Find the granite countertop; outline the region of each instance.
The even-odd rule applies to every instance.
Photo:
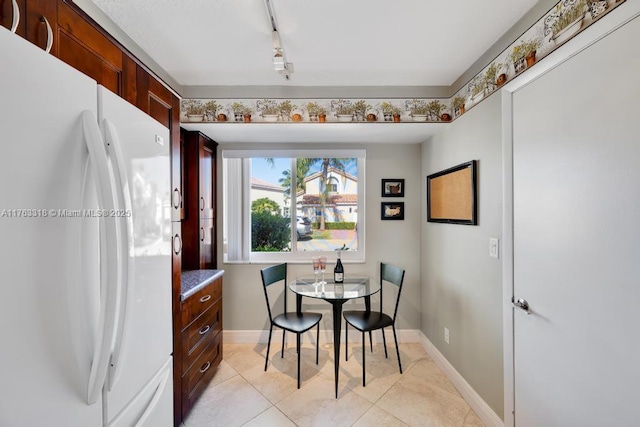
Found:
[[[184,300],[205,286],[224,274],[224,270],[210,269],[205,269],[201,270],[193,270],[183,271],[181,274],[181,300]]]

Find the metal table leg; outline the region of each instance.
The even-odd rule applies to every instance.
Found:
[[[345,299],[334,299],[330,300],[325,300],[332,304],[333,308],[333,322],[334,344],[334,358],[335,380],[335,395],[338,399],[338,380],[339,376],[340,346],[341,323],[342,317],[342,308],[343,304],[348,300]]]

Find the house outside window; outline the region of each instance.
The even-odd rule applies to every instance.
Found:
[[[324,255],[331,259],[335,258],[335,250],[343,250],[342,259],[364,261],[364,227],[357,222],[364,224],[364,172],[365,150],[293,150],[284,151],[246,150],[223,150],[223,198],[225,209],[223,225],[225,262],[309,261],[311,257]]]

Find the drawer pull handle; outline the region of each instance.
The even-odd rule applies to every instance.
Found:
[[[203,303],[211,299],[211,295],[206,295],[200,298],[200,302]]]
[[[210,330],[210,326],[209,325],[205,325],[199,332],[200,335],[204,335],[205,334]]]
[[[182,242],[180,237],[179,234],[176,233],[173,240],[174,246],[174,251],[175,255],[179,255],[181,251],[182,247]]]
[[[200,210],[203,211],[204,211],[205,207],[205,200],[202,196],[200,199]]]
[[[182,195],[179,189],[175,187],[173,195],[173,200],[174,208],[177,209],[182,205]]]
[[[205,233],[204,228],[201,227],[200,232],[200,236],[201,234],[200,240],[203,241],[205,240]]]
[[[212,363],[208,362],[200,368],[200,372],[203,373],[205,372],[210,368],[211,364]]]

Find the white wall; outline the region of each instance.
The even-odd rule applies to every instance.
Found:
[[[500,237],[502,225],[501,95],[496,93],[453,122],[422,146],[421,207],[422,216],[421,253],[422,300],[421,304],[422,316],[421,330],[464,378],[498,415],[503,416],[502,310],[502,285],[500,260],[489,257],[489,237]],[[426,176],[471,160],[478,160],[478,226],[432,223],[426,222]],[[444,342],[444,326],[450,330],[450,345]]]
[[[353,146],[340,148],[367,149],[365,190],[366,196],[366,263],[345,263],[346,274],[357,273],[378,277],[379,263],[384,262],[395,264],[406,269],[402,299],[399,308],[397,329],[420,329],[420,245],[419,232],[422,222],[420,216],[421,194],[421,146],[417,144],[390,144],[384,145]],[[223,322],[225,330],[268,330],[268,321],[259,270],[267,265],[260,264],[224,264],[221,257],[218,261],[219,268],[225,269],[224,284],[224,305]],[[405,202],[405,221],[381,221],[380,216],[380,202],[396,200]],[[383,178],[405,179],[406,190],[404,199],[381,198],[381,182]],[[324,313],[322,329],[331,330],[332,325],[330,305],[323,301],[310,301],[305,298],[305,309],[312,309]],[[290,277],[313,273],[310,263],[289,265],[288,273]],[[296,298],[289,294],[289,303],[293,309]],[[218,218],[218,227],[222,228],[222,218]],[[334,261],[330,259],[328,269],[332,269]],[[277,146],[276,148],[295,148],[292,146]],[[345,307],[355,303],[350,301]]]

